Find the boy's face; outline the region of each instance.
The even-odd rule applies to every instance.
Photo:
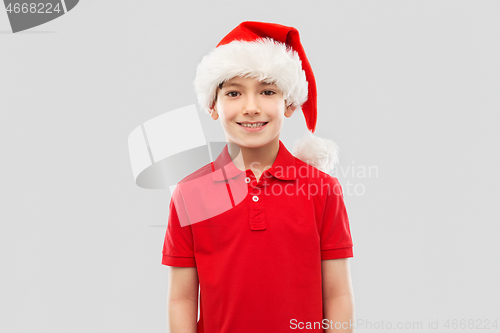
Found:
[[[273,84],[268,84],[252,78],[236,77],[223,83],[222,89],[218,89],[217,98],[215,105],[215,111],[211,112],[212,119],[216,119],[220,117],[221,124],[225,133],[227,141],[234,143],[241,147],[257,148],[278,140],[285,116],[290,117],[296,108],[291,106],[286,107],[285,101],[282,92],[278,90],[277,86]],[[264,122],[263,126],[252,128],[244,127],[241,123],[259,123],[257,126]]]

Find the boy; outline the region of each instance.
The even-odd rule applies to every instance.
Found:
[[[168,306],[171,333],[268,333],[277,333],[305,329],[309,332],[339,331],[352,333],[353,301],[348,261],[353,255],[349,224],[340,185],[337,179],[291,154],[279,139],[284,117],[290,117],[297,109],[302,109],[309,131],[314,132],[316,123],[316,88],[313,73],[300,42],[297,29],[276,24],[257,22],[243,22],[226,36],[210,54],[204,57],[197,70],[195,86],[201,106],[216,120],[220,120],[228,143],[217,159],[184,179],[177,185],[172,197],[164,246],[162,264],[171,266]],[[200,318],[197,323],[198,287],[200,287]]]

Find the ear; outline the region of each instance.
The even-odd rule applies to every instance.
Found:
[[[295,105],[288,105],[290,106],[286,106],[285,113],[284,112],[285,117],[291,117],[294,112],[297,108],[297,106]]]
[[[209,109],[209,112],[212,119],[217,120],[219,117],[218,113],[215,108],[215,106],[213,106],[213,107]]]

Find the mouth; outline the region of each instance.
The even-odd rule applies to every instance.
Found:
[[[246,129],[256,129],[264,127],[268,122],[257,122],[251,123],[245,122],[247,123],[236,123],[238,124],[242,127]]]

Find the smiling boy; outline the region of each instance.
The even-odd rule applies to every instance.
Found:
[[[352,332],[350,325],[354,316],[353,295],[347,258],[353,256],[351,235],[341,187],[337,179],[291,154],[279,138],[284,119],[300,108],[304,114],[309,131],[313,132],[316,124],[316,94],[314,76],[301,45],[296,29],[276,24],[257,22],[243,22],[226,36],[219,44],[198,66],[195,86],[200,104],[214,119],[220,121],[228,143],[215,161],[203,167],[180,182],[173,193],[163,251],[162,264],[171,266],[168,304],[170,333],[257,333],[264,332],[277,333],[305,329],[309,332],[337,331]],[[200,317],[197,322],[198,288],[200,288]]]

